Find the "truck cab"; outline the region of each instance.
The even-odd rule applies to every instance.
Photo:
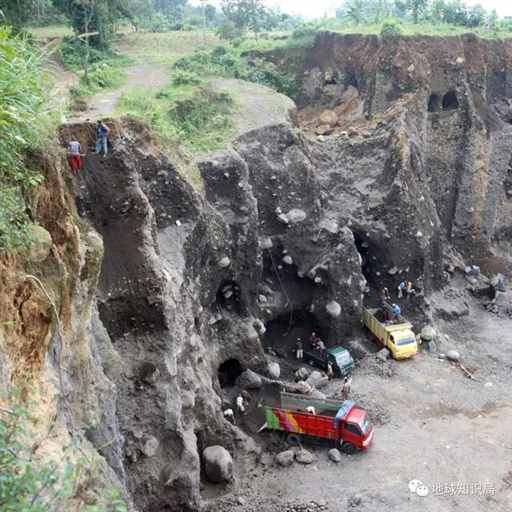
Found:
[[[351,374],[354,366],[354,361],[349,351],[341,346],[333,347],[321,351],[312,349],[304,350],[304,358],[306,362],[313,364],[327,371],[327,366],[329,362],[332,364],[334,375],[338,377],[344,377]]]
[[[338,411],[335,418],[335,424],[338,430],[338,443],[342,451],[346,453],[353,453],[358,449],[363,450],[368,448],[372,443],[374,432],[369,420],[367,412],[365,410],[355,406],[353,401],[347,400],[343,404]]]

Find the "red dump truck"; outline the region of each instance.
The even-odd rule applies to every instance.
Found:
[[[280,393],[280,407],[265,406],[265,423],[261,430],[268,429],[289,432],[290,434],[316,438],[322,438],[331,441],[345,453],[352,454],[359,450],[367,449],[371,444],[374,432],[366,411],[355,405],[353,401],[332,400],[328,399],[320,400],[290,393]]]

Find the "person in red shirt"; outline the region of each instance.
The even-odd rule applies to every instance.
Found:
[[[81,146],[79,142],[75,140],[73,140],[68,143],[68,161],[70,168],[72,174],[76,176],[80,171],[82,166],[81,157]]]

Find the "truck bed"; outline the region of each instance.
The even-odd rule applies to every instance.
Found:
[[[327,416],[316,414],[304,413],[296,411],[289,411],[284,409],[268,407],[266,413],[266,423],[268,427],[275,430],[281,430],[292,433],[305,434],[311,436],[334,440],[337,439],[337,430],[334,425],[334,418],[335,414]]]

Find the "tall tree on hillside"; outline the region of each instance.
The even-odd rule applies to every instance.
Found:
[[[154,0],[154,5],[155,9],[161,13],[173,23],[181,23],[183,19],[183,14],[185,7],[187,4],[187,0]]]
[[[433,0],[430,10],[430,19],[434,22],[438,23],[444,21],[444,16],[446,5],[444,0]]]
[[[361,24],[366,18],[366,10],[367,4],[366,0],[347,0],[344,7],[345,15],[349,20],[353,22],[357,25]]]
[[[470,27],[475,27],[484,26],[487,14],[485,10],[481,4],[477,4],[468,9],[467,14],[467,25]]]
[[[261,0],[222,0],[222,11],[226,18],[234,24],[238,29],[245,30],[251,30],[258,34],[268,21],[268,14],[266,9]]]
[[[428,0],[407,0],[407,6],[412,16],[413,21],[416,25],[423,16],[428,6]]]
[[[460,0],[447,0],[445,5],[443,19],[446,23],[463,26],[467,25],[467,8],[465,4]]]
[[[31,14],[32,4],[33,4],[32,0],[2,0],[0,7],[0,11],[2,14],[0,17],[0,21],[3,21],[2,18],[17,31],[23,27],[29,19]]]

